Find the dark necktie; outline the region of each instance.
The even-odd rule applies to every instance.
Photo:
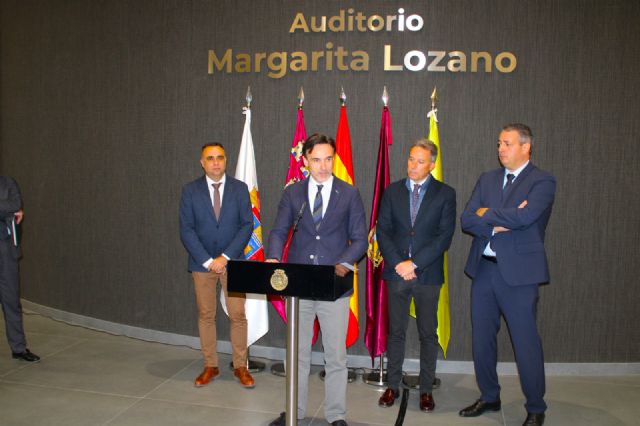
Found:
[[[504,191],[508,190],[511,186],[515,177],[515,175],[511,173],[510,173],[505,177],[507,177],[507,181],[503,189]]]
[[[503,189],[502,195],[502,199],[505,200],[509,193],[509,192],[513,185],[513,181],[515,177],[515,175],[511,173],[510,173],[505,177],[507,177],[507,181],[504,186]]]
[[[312,215],[316,230],[318,230],[320,226],[322,219],[322,210],[323,204],[322,195],[321,190],[322,192],[323,185],[317,185],[317,191],[314,202]]]
[[[219,219],[221,206],[221,200],[220,195],[219,188],[222,183],[213,183],[212,185],[214,189],[213,205],[214,213],[217,221]]]
[[[412,192],[411,213],[411,223],[413,227],[413,225],[415,221],[419,207],[420,187],[422,186],[419,184],[414,184],[414,187]]]

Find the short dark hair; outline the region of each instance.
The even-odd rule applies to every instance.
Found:
[[[306,157],[307,153],[311,153],[314,147],[319,144],[329,144],[333,149],[335,154],[336,147],[334,139],[323,134],[319,133],[314,133],[305,140],[303,145],[302,154]]]
[[[211,147],[219,147],[223,149],[224,151],[224,147],[221,143],[215,142],[209,142],[211,143],[207,143],[202,146],[201,151],[204,151],[206,148]]]
[[[530,127],[524,124],[520,123],[510,123],[503,126],[502,131],[517,131],[519,135],[520,139],[520,144],[531,143],[529,144],[533,145],[533,135]]]

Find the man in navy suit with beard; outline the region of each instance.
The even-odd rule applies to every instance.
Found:
[[[334,265],[336,275],[345,276],[349,271],[346,265],[352,265],[362,257],[367,247],[367,232],[363,205],[358,189],[332,175],[335,147],[334,140],[322,134],[316,133],[307,138],[303,146],[303,160],[311,176],[286,188],[279,204],[276,220],[268,240],[268,261],[279,261],[290,229],[301,211],[301,216],[289,250],[288,262],[305,264]],[[350,292],[335,301],[300,300],[298,362],[298,385],[299,389],[297,419],[303,419],[306,414],[314,319],[317,315],[321,327],[325,362],[325,418],[331,425],[346,426],[347,355],[345,342],[348,324]],[[285,425],[285,412],[270,425]]]
[[[496,370],[497,358],[497,336],[500,326],[500,316],[504,317],[509,328],[522,388],[526,401],[527,416],[524,426],[543,425],[546,405],[543,399],[545,391],[545,380],[542,344],[537,330],[536,319],[539,285],[550,281],[544,245],[545,233],[555,196],[556,182],[552,175],[539,169],[530,162],[533,140],[531,129],[523,124],[515,123],[504,126],[499,136],[497,145],[499,159],[503,167],[481,175],[461,217],[462,230],[474,236],[465,270],[472,279],[471,303],[473,356],[476,378],[481,394],[476,402],[460,411],[462,417],[476,417],[487,411],[497,411],[501,408],[500,387]]]

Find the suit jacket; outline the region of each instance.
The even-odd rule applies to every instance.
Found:
[[[376,228],[376,236],[384,261],[383,279],[391,281],[403,281],[402,277],[395,272],[395,265],[410,258],[408,250],[411,246],[411,259],[417,266],[416,272],[418,283],[425,284],[440,285],[444,282],[443,261],[444,252],[449,248],[455,230],[456,214],[456,196],[453,188],[431,177],[430,181],[421,203],[413,226],[411,225],[410,204],[410,192],[406,186],[406,178],[390,184],[385,190],[381,201]]]
[[[293,237],[289,252],[288,262],[306,264],[334,265],[344,262],[350,264],[356,263],[363,255],[367,247],[367,234],[364,208],[358,189],[335,177],[334,176],[331,192],[326,211],[318,231],[315,229],[311,208],[308,204],[308,192],[309,178],[289,186],[284,191],[279,206],[274,226],[269,235],[267,257],[280,259],[290,228],[297,217],[302,206],[306,204],[296,232]]]
[[[465,269],[469,276],[474,277],[479,263],[487,244],[491,239],[491,247],[496,252],[499,270],[507,283],[511,285],[525,285],[549,282],[549,273],[544,244],[546,226],[550,217],[555,195],[556,183],[555,178],[550,174],[529,163],[518,176],[504,198],[503,193],[504,169],[502,168],[481,174],[461,217],[462,230],[474,237]],[[493,226],[501,226],[511,230],[508,232],[498,233],[492,236]],[[481,207],[489,208],[482,217],[475,214],[476,210]],[[528,203],[525,208],[517,208],[525,199]]]
[[[216,220],[210,194],[205,175],[183,186],[180,207],[180,234],[182,242],[189,254],[188,271],[207,272],[203,265],[209,258],[215,258],[224,253],[232,259],[240,259],[253,230],[253,217],[247,185],[227,174],[225,178],[225,183],[219,220]]]
[[[20,190],[15,180],[7,176],[0,176],[0,241],[8,243],[11,243],[13,256],[17,259],[20,255],[20,247],[15,247],[11,241],[12,237],[11,233],[11,223],[15,213],[22,208],[22,200]]]
[[[0,240],[8,240],[11,236],[8,232],[10,224],[14,216],[14,213],[21,209],[22,205],[22,201],[19,188],[15,180],[7,176],[0,176]]]

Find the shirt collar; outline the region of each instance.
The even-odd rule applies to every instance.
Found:
[[[320,185],[323,185],[323,188],[331,187],[333,182],[334,177],[333,175],[327,180],[321,183],[318,183],[310,174],[309,178],[309,182],[316,187]]]
[[[211,185],[217,183],[221,183],[223,187],[224,186],[226,179],[226,173],[225,173],[220,180],[221,181],[216,182],[206,175],[205,176],[207,183],[208,187],[211,187]]]
[[[505,168],[504,172],[505,178],[508,174],[512,174],[514,175],[514,179],[516,179],[521,172],[526,168],[530,161],[527,161],[527,162],[518,168],[518,169],[511,171]]]
[[[407,177],[406,180],[406,185],[409,190],[412,191],[415,184],[417,184],[421,185],[420,191],[421,189],[421,191],[426,187],[425,183],[431,178],[431,174],[428,174],[427,177],[420,181],[416,182]]]

